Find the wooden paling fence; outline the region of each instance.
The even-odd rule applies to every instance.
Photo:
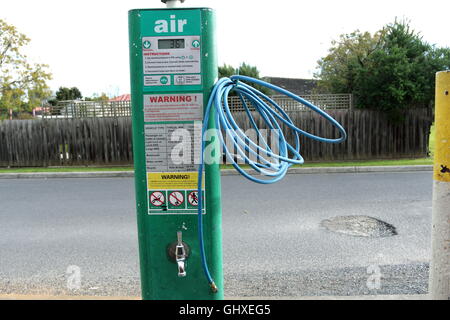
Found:
[[[399,124],[394,124],[387,120],[385,115],[377,111],[363,110],[327,110],[327,113],[343,125],[348,135],[347,141],[339,144],[331,144],[319,142],[300,136],[301,153],[306,161],[363,160],[399,158],[419,158],[426,157],[428,153],[429,132],[432,122],[432,117],[429,111],[424,109],[415,109],[407,112],[405,122]],[[329,138],[338,138],[338,132],[325,120],[313,112],[307,111],[303,112],[286,112],[298,128],[313,134]],[[234,114],[238,125],[245,131],[252,128],[244,113]],[[283,129],[289,143],[295,147],[295,141],[293,131]],[[260,117],[256,116],[256,122],[259,127],[264,128],[264,123]]]
[[[132,164],[131,118],[123,117],[121,118],[97,118],[75,119],[29,120],[5,120],[0,123],[0,166],[40,166],[83,165],[105,165]]]
[[[0,122],[0,166],[33,166],[110,165],[132,164],[131,118],[127,117],[111,118],[51,119],[29,120],[5,120]],[[301,137],[300,141],[302,154],[307,161],[359,160],[401,158],[413,158],[426,157],[428,152],[428,133],[433,119],[427,110],[417,109],[408,112],[404,123],[397,125],[390,123],[380,112],[365,110],[327,110],[327,112],[342,124],[348,133],[348,140],[341,144],[325,144]],[[289,111],[289,115],[295,124],[302,129],[317,135],[332,138],[338,134],[333,127],[314,113],[307,111]],[[244,112],[234,112],[236,121],[245,131],[252,128]],[[288,130],[284,131],[289,142],[294,145],[294,135]],[[264,129],[263,120],[256,115],[257,125]]]

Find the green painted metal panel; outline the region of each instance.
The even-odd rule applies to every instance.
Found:
[[[188,203],[189,193],[195,189],[189,182],[185,189],[179,187],[158,189],[158,183],[164,186],[164,182],[152,178],[152,158],[148,142],[152,133],[166,127],[193,124],[192,119],[175,119],[168,121],[156,119],[153,113],[155,106],[150,97],[162,97],[161,102],[173,95],[183,95],[191,99],[202,97],[203,106],[206,106],[207,100],[217,77],[217,61],[215,35],[215,19],[213,10],[206,8],[179,8],[175,9],[138,9],[129,11],[130,65],[132,98],[133,144],[135,171],[135,184],[142,295],[143,299],[223,299],[222,242],[220,173],[219,164],[205,166],[205,186],[206,212],[204,219],[206,253],[208,258],[210,270],[219,289],[217,293],[212,292],[202,270],[197,235],[197,217],[195,213],[195,205]],[[190,255],[186,263],[187,277],[178,277],[176,264],[169,259],[167,253],[167,246],[176,241],[178,230],[183,232],[183,241],[190,246]],[[162,47],[169,47],[176,61],[174,71],[158,67],[158,62],[151,55],[165,55],[164,50],[155,50],[155,46]],[[200,66],[183,68],[182,56],[195,63],[200,58]],[[168,198],[175,192],[173,199],[184,200],[184,207],[178,207],[175,202],[169,205]],[[158,213],[158,207],[168,205]],[[184,210],[182,214],[176,213],[180,208]],[[176,46],[186,46],[178,51]],[[170,63],[170,59],[162,58]],[[211,128],[214,122],[210,121]]]

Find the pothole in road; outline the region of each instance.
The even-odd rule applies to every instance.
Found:
[[[357,237],[368,237],[375,238],[388,237],[397,235],[396,228],[392,225],[381,220],[367,216],[339,216],[321,221],[321,226],[330,231]]]

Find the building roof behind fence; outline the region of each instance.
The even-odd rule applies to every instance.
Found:
[[[125,94],[121,95],[117,97],[113,98],[109,100],[110,102],[125,101],[131,101],[131,95],[129,94]]]
[[[306,95],[313,94],[314,89],[316,89],[319,80],[309,79],[286,78],[276,77],[265,77],[270,83],[285,89],[294,93],[298,95]]]

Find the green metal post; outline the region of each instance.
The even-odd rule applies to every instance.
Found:
[[[143,299],[170,299],[185,300],[223,299],[221,199],[219,164],[205,166],[204,198],[206,203],[204,215],[205,244],[210,270],[219,289],[218,293],[213,293],[203,274],[197,234],[196,181],[198,166],[191,163],[175,164],[171,156],[176,144],[170,135],[178,129],[183,129],[194,136],[194,126],[200,127],[203,117],[203,111],[217,76],[217,61],[215,37],[215,18],[213,10],[206,8],[179,8],[175,9],[137,9],[129,11],[130,56],[132,103],[133,145],[135,172],[135,183],[142,293]],[[185,261],[186,277],[179,276],[180,270],[169,249],[181,243],[189,257]],[[197,131],[192,150],[200,147],[201,135]],[[177,235],[181,231],[182,242],[177,242]]]

